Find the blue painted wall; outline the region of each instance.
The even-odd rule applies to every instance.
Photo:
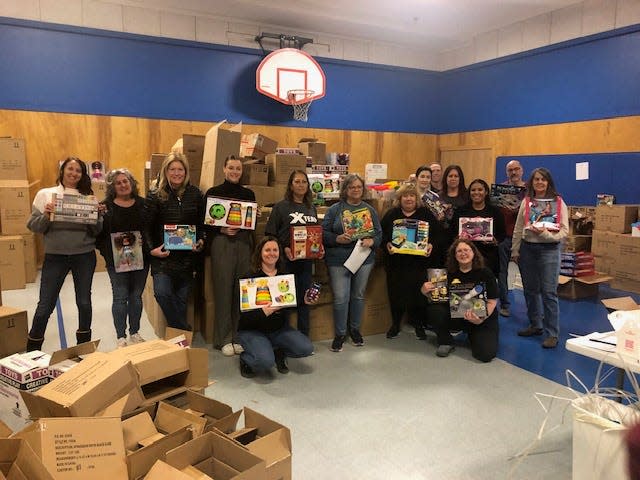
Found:
[[[209,121],[226,118],[233,122],[302,125],[293,121],[291,108],[259,94],[255,88],[255,71],[262,58],[260,51],[165,39],[5,19],[0,24],[0,108]],[[438,75],[432,72],[340,61],[319,60],[327,76],[327,96],[311,105],[310,127],[385,131],[424,132],[437,130]]]
[[[443,73],[336,60],[318,59],[327,76],[327,96],[312,105],[308,127],[429,133],[445,133],[586,120],[640,114],[640,25]],[[191,42],[0,18],[0,108],[209,121],[226,118],[233,122],[292,125],[304,125],[291,120],[291,108],[260,95],[255,89],[255,70],[262,57],[259,51]]]
[[[598,193],[616,194],[616,203],[625,204],[640,204],[640,177],[637,173],[640,162],[640,153],[606,153],[602,154],[539,155],[529,156],[505,156],[496,158],[496,168],[497,172],[496,181],[501,182],[505,180],[505,172],[506,164],[512,160],[518,160],[522,164],[526,181],[534,169],[538,167],[544,167],[550,170],[557,189],[568,205],[596,205],[596,198]],[[589,178],[585,180],[576,180],[576,163],[589,162]]]
[[[439,125],[439,133],[481,130],[578,121],[633,115],[640,113],[640,34],[634,27],[574,41],[444,73],[441,85]]]

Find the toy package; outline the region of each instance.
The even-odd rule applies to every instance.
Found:
[[[427,281],[432,283],[436,288],[427,295],[427,299],[429,303],[448,303],[449,299],[448,292],[448,288],[447,273],[446,269],[438,268],[429,268],[427,271]]]
[[[492,184],[491,186],[490,199],[491,203],[497,207],[515,211],[519,209],[521,203],[525,195],[526,187],[522,186],[499,184]]]
[[[307,225],[305,226],[294,226],[290,227],[290,247],[295,260],[320,258],[323,254],[322,235],[322,225]]]
[[[438,194],[428,189],[422,197],[422,201],[431,212],[437,219],[446,218],[451,218],[452,214],[452,210],[451,205],[443,201]]]
[[[471,283],[453,283],[449,285],[449,301],[451,318],[463,318],[466,311],[471,310],[479,317],[487,317],[487,302],[485,284],[481,282],[477,284]]]
[[[142,246],[142,236],[140,231],[127,231],[123,232],[112,233],[111,238],[114,266],[117,273],[141,270],[144,268],[144,262]]]
[[[240,296],[240,308],[242,312],[261,308],[268,305],[282,307],[292,307],[297,305],[295,282],[295,278],[293,274],[286,274],[269,277],[245,278],[239,280]]]
[[[308,176],[314,204],[319,205],[324,205],[326,200],[338,200],[340,193],[340,187],[342,175],[338,173],[310,173]]]
[[[421,220],[407,219],[396,219],[393,223],[391,244],[393,253],[428,256],[429,223]]]
[[[168,224],[164,226],[164,250],[191,250],[197,241],[196,236],[196,225],[184,225]]]
[[[51,196],[54,207],[54,211],[50,215],[50,221],[61,222],[67,222],[85,224],[96,224],[98,220],[98,201],[96,197],[92,195],[78,195],[64,194],[60,195],[55,193]]]
[[[484,241],[488,242],[494,240],[493,229],[493,218],[489,217],[461,217],[459,220],[459,237],[462,238],[474,241]]]
[[[225,227],[233,227],[242,229],[255,230],[257,214],[257,203],[255,202],[213,197],[207,197],[204,222],[205,225]]]
[[[375,236],[375,231],[371,213],[368,208],[364,207],[353,211],[349,210],[343,210],[342,215],[342,221],[344,233],[351,236],[352,239],[357,239],[371,237]]]
[[[98,181],[102,182],[106,181],[106,175],[104,163],[100,161],[94,161],[90,163],[91,170],[90,176],[92,181]]]
[[[525,206],[525,228],[545,228],[550,231],[559,231],[561,227],[559,219],[560,207],[560,197],[556,199],[536,199],[538,198],[529,199]]]

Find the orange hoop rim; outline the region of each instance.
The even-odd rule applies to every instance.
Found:
[[[315,94],[315,90],[305,89],[293,89],[287,91],[287,97],[291,105],[299,105],[309,103],[313,100],[311,98]],[[301,99],[297,100],[297,96],[302,95]]]

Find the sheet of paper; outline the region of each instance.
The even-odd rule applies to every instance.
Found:
[[[362,240],[358,240],[351,254],[348,258],[343,265],[350,271],[355,274],[365,261],[368,257],[371,252],[370,248],[362,246]]]
[[[589,162],[578,162],[580,163],[576,163],[576,180],[588,180],[589,178]]]

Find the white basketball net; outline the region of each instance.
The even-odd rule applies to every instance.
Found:
[[[296,120],[306,122],[308,119],[308,111],[312,101],[311,97],[316,93],[312,90],[307,90],[301,89],[299,90],[289,90],[287,93],[289,101],[293,108],[293,118]]]

